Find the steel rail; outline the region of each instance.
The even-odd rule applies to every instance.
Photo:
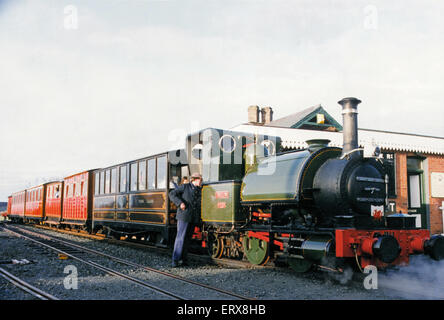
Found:
[[[141,286],[149,289],[156,292],[169,297],[180,300],[187,300],[186,298],[157,287],[148,283],[126,275],[117,271],[108,268],[100,265],[91,261],[88,261],[66,252],[62,250],[49,245],[35,239],[33,239],[25,235],[21,234],[6,227],[3,227],[8,231],[33,242],[57,252],[76,260],[108,273],[114,275],[118,276],[133,282]],[[43,237],[48,238],[45,234]],[[50,239],[54,242],[55,240]]]
[[[102,256],[126,265],[142,269],[148,271],[156,273],[184,282],[197,286],[220,293],[232,297],[242,300],[255,300],[254,298],[250,298],[231,292],[215,287],[184,278],[180,276],[170,273],[149,267],[142,265],[129,261],[95,250],[91,249],[72,243],[59,239],[54,238],[31,231],[20,229],[26,233],[31,234],[42,237],[47,240],[55,241],[69,247],[78,249],[84,252]],[[126,278],[130,277],[115,271],[103,266],[101,266],[91,261],[82,261],[89,264],[106,272],[117,275],[121,277]],[[175,298],[183,300],[187,299],[176,295]],[[153,288],[158,291],[163,291],[163,289],[156,287]],[[71,254],[67,254],[65,251],[61,253],[69,256],[73,256]],[[138,282],[139,280],[132,278],[131,281]]]
[[[142,265],[129,261],[113,256],[106,254],[102,252],[80,246],[80,245],[75,244],[64,241],[65,240],[55,239],[62,243],[87,252],[103,256],[123,264],[130,266],[135,267],[167,276],[175,279],[211,290],[244,300],[252,300],[252,298],[248,298],[244,296],[215,287],[184,278],[180,276],[170,273]]]
[[[60,299],[54,296],[35,287],[21,279],[15,276],[4,269],[0,267],[0,275],[8,281],[13,284],[20,289],[36,297],[41,300],[60,300]]]
[[[138,264],[133,262],[129,261],[113,256],[109,255],[99,251],[91,249],[72,243],[59,239],[53,239],[54,240],[64,244],[96,255],[100,255],[129,266],[135,267],[160,274],[172,278],[198,286],[214,291],[233,297],[237,298],[241,300],[255,300],[254,298],[250,298],[231,292],[215,287],[201,283],[170,273]],[[144,244],[135,243],[134,244],[145,247],[152,247]],[[118,244],[123,243],[127,245],[134,243],[118,241]],[[26,230],[23,232],[33,233],[39,236],[39,234],[32,231]],[[42,235],[43,237],[47,237],[46,235]],[[51,230],[50,228],[46,230]]]

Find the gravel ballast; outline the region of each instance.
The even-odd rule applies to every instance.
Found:
[[[244,296],[258,299],[273,300],[377,300],[386,299],[436,299],[436,296],[415,292],[411,293],[408,288],[393,290],[383,284],[380,279],[378,289],[365,289],[363,282],[353,281],[343,284],[322,272],[310,272],[303,274],[297,274],[288,269],[279,268],[275,269],[271,268],[252,269],[223,267],[210,264],[205,264],[193,261],[190,266],[171,269],[171,256],[154,251],[111,244],[104,241],[92,240],[48,230],[43,230],[25,226],[26,228],[53,236],[139,264],[175,274],[185,278],[216,287]],[[33,262],[29,264],[1,264],[0,267],[60,299],[79,300],[161,300],[170,298],[149,290],[70,258],[61,260],[57,253],[44,249],[23,239],[14,236],[4,230],[0,230],[0,254],[2,261],[26,259]],[[194,300],[202,300],[233,299],[222,294],[200,289],[179,281],[135,267],[129,267],[105,258],[94,257],[94,261],[131,276],[167,290],[173,291],[178,295]],[[0,277],[0,300],[24,300],[35,299]],[[391,273],[380,278],[390,283]],[[81,254],[81,258],[88,260],[90,256]],[[403,274],[398,272],[397,276]]]

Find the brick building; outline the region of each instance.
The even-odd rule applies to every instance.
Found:
[[[359,146],[367,150],[374,150],[374,147],[379,146],[385,161],[385,168],[389,179],[388,188],[388,204],[386,214],[397,212],[407,213],[416,217],[416,226],[429,229],[433,233],[444,233],[444,137],[436,137],[367,129],[358,129]],[[327,139],[331,141],[328,145],[342,147],[342,126],[320,105],[318,105],[279,119],[273,120],[273,111],[271,107],[261,108],[252,105],[248,109],[248,122],[235,127],[230,130],[279,136],[282,140],[282,147],[287,150],[307,148],[305,141],[312,139]]]

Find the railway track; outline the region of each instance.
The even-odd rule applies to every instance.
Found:
[[[59,300],[58,298],[48,293],[41,290],[19,278],[10,273],[4,269],[0,267],[0,276],[2,277],[14,285],[18,288],[24,291],[41,300]]]
[[[61,229],[57,229],[42,225],[35,225],[36,228],[73,235],[85,238],[101,241],[106,241],[107,243],[125,246],[133,248],[138,248],[146,250],[152,250],[158,253],[169,255],[171,254],[171,250],[166,248],[156,246],[129,238],[125,238],[125,240],[117,239],[107,238],[102,234],[91,234],[77,230],[76,231]],[[271,263],[264,265],[254,265],[247,261],[230,259],[224,258],[214,259],[207,255],[189,253],[189,258],[200,263],[209,263],[225,267],[253,269],[263,269],[276,267]]]
[[[98,263],[91,260],[91,256],[105,258],[127,266],[133,267],[148,272],[154,273],[170,279],[184,283],[191,286],[189,290],[207,290],[218,293],[222,299],[252,300],[243,296],[185,278],[179,276],[174,274],[145,266],[91,249],[63,240],[15,226],[3,226],[4,229],[13,234],[31,241],[36,244],[56,252],[60,255],[68,257],[112,275],[119,277],[169,298],[181,300],[189,300],[186,296],[165,289],[147,282],[128,275],[121,272]],[[86,254],[90,257],[81,257]]]

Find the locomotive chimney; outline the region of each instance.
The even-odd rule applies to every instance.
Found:
[[[359,147],[358,140],[358,134],[357,113],[358,115],[357,107],[361,100],[353,97],[345,98],[338,102],[342,106],[343,124],[343,147],[342,156],[343,156],[358,148]],[[360,155],[355,152],[351,154],[350,153],[350,157],[355,157]]]

